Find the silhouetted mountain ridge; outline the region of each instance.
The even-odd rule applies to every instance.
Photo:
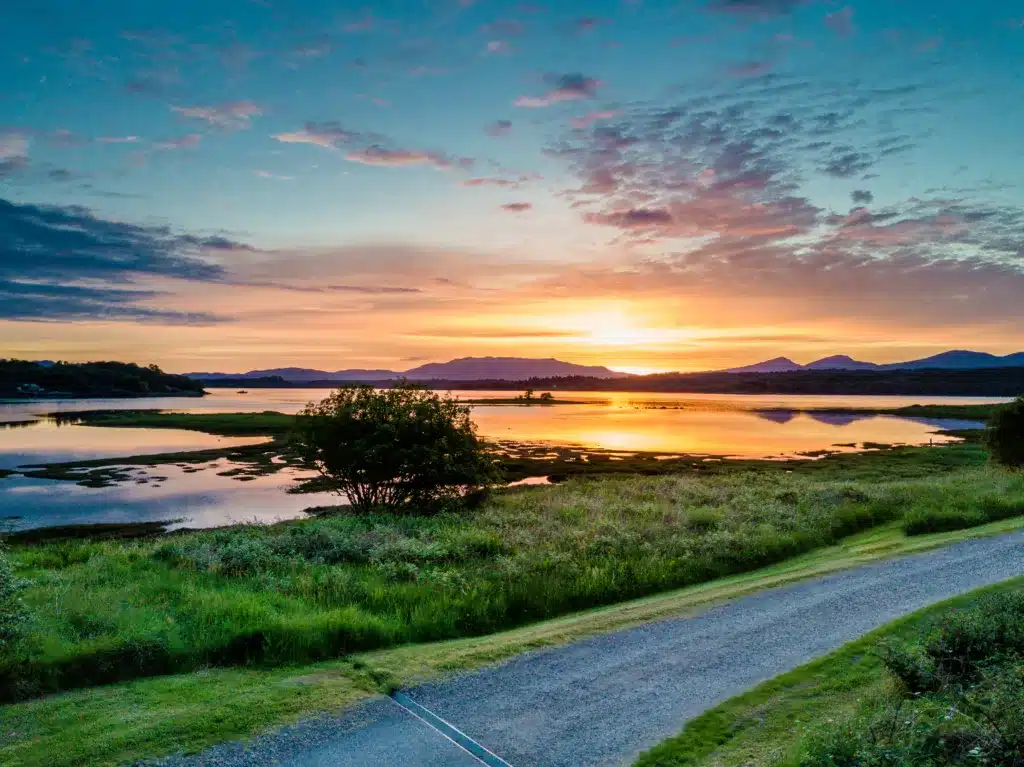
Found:
[[[881,364],[856,360],[846,355],[833,355],[802,365],[786,357],[778,357],[750,365],[729,369],[722,372],[739,373],[755,373],[788,372],[803,370],[912,370],[935,369],[963,370],[1018,367],[1024,367],[1024,352],[1020,352],[1001,356],[988,353],[966,350],[952,350],[925,358],[895,363]]]
[[[388,381],[402,378],[415,381],[443,380],[447,381],[496,380],[524,381],[533,378],[553,378],[577,376],[597,378],[623,378],[629,375],[603,366],[588,366],[565,362],[553,358],[537,359],[510,357],[467,357],[440,363],[428,363],[405,371],[352,369],[333,371],[291,367],[255,370],[240,374],[204,372],[188,373],[189,377],[207,381],[215,381],[224,379],[241,380],[279,377],[290,383],[309,381],[333,381],[337,382],[356,381]]]

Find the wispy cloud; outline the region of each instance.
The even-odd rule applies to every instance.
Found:
[[[553,87],[540,97],[521,96],[514,102],[515,106],[529,108],[541,108],[564,102],[591,99],[596,97],[598,88],[604,83],[593,78],[577,73],[559,75],[552,74],[545,77],[545,82]]]
[[[366,165],[386,167],[404,167],[422,165],[428,165],[440,170],[446,170],[456,167],[467,168],[472,167],[474,161],[470,158],[453,158],[439,153],[400,149],[391,149],[379,146],[372,146],[345,154],[346,160]]]
[[[508,212],[517,213],[527,212],[533,208],[532,204],[528,202],[514,202],[501,205],[502,209]]]
[[[239,101],[215,105],[187,107],[172,106],[171,110],[187,118],[204,121],[211,126],[222,130],[243,129],[249,127],[252,118],[263,114],[263,108],[254,102],[246,101]]]
[[[602,110],[589,113],[581,117],[570,120],[570,124],[574,127],[580,129],[586,129],[595,122],[612,119],[622,114],[619,110]]]
[[[321,123],[309,122],[299,131],[276,134],[272,137],[281,143],[302,143],[314,145],[329,149],[334,149],[357,138],[359,134],[354,133],[343,128],[340,123],[333,121]]]
[[[8,132],[0,134],[0,178],[11,175],[28,167],[29,139],[22,133]]]

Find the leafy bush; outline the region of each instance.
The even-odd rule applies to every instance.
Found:
[[[0,656],[6,653],[21,636],[28,616],[21,595],[26,585],[25,581],[16,576],[1,541],[0,543]]]
[[[310,403],[299,415],[293,440],[303,458],[318,470],[338,492],[346,496],[354,510],[365,513],[377,509],[425,512],[476,494],[497,480],[495,463],[478,438],[468,407],[447,396],[405,385],[379,392],[370,386],[354,386],[340,389],[318,404]]]
[[[1024,395],[1020,395],[1008,405],[997,410],[990,421],[986,434],[986,442],[995,460],[1004,465],[1019,468],[1024,467]]]
[[[897,683],[895,697],[884,700],[864,715],[842,725],[816,733],[806,742],[800,761],[801,767],[871,767],[981,765],[1024,767],[1024,627],[1024,592],[1006,592],[987,598],[971,610],[954,613],[915,644],[883,647],[882,659]]]

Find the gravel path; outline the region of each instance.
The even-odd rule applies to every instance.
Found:
[[[630,764],[640,752],[678,732],[684,721],[764,680],[794,668],[907,613],[973,589],[1024,574],[1024,532],[966,542],[924,554],[889,561],[759,593],[718,606],[697,617],[672,619],[585,640],[568,646],[523,655],[503,665],[405,691],[407,695],[515,767],[585,767]],[[482,763],[388,699],[377,699],[343,716],[316,718],[246,744],[219,745],[194,758],[164,760],[162,764],[184,767],[288,764],[300,767],[429,767],[477,765]]]

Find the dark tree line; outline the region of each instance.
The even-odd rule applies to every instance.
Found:
[[[143,367],[132,363],[112,362],[63,363],[43,364],[22,360],[0,359],[0,397],[11,398],[52,395],[89,396],[201,395],[204,391],[202,383],[184,376],[165,373],[155,365]]]

